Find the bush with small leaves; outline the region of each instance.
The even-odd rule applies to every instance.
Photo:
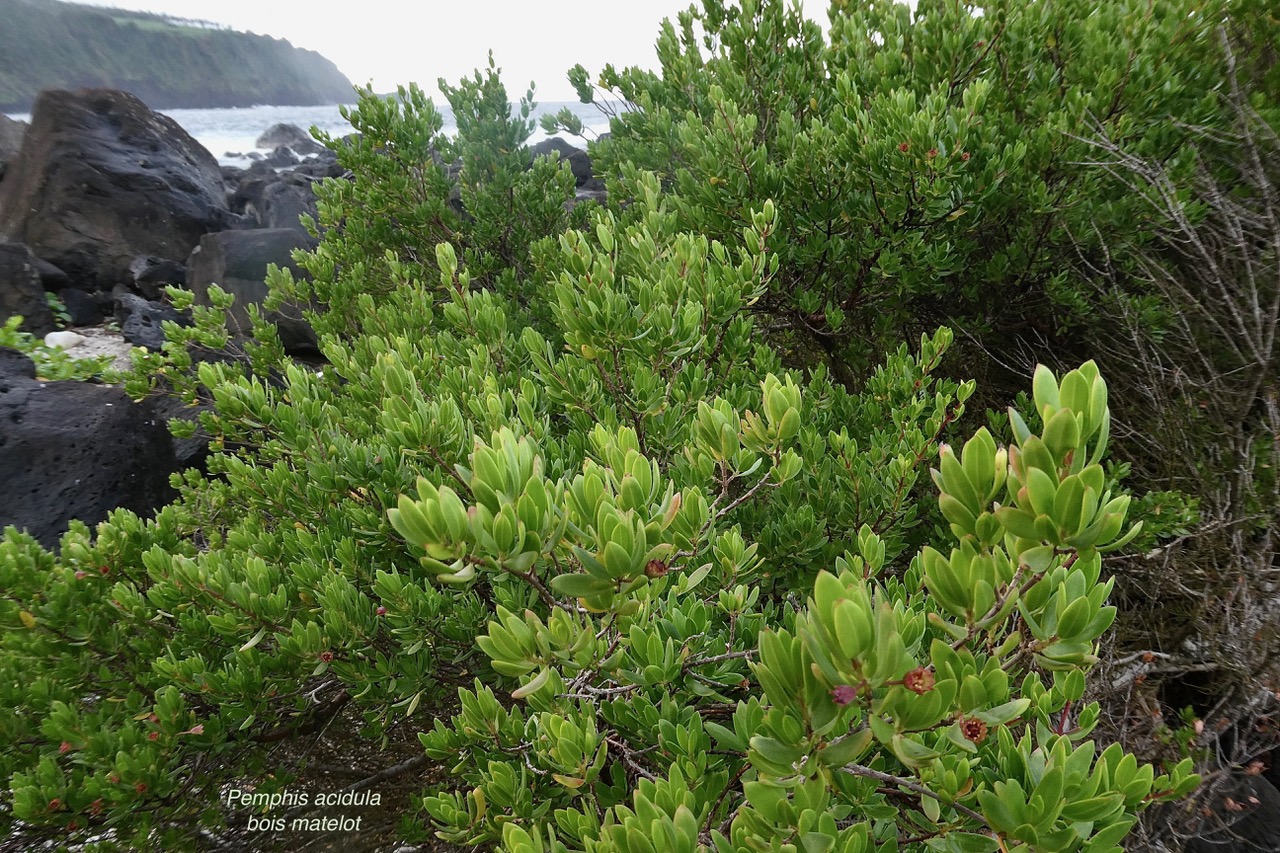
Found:
[[[181,498],[148,523],[122,511],[95,531],[74,530],[55,559],[14,532],[0,546],[5,632],[2,727],[19,749],[4,752],[15,817],[29,838],[55,832],[83,839],[110,822],[123,839],[190,839],[200,822],[218,825],[216,786],[233,779],[260,779],[269,766],[269,745],[311,731],[345,709],[356,709],[375,743],[396,723],[452,701],[460,686],[493,685],[461,700],[477,731],[505,718],[491,709],[520,671],[562,687],[563,677],[540,663],[539,624],[561,639],[587,673],[615,639],[588,624],[617,611],[675,588],[687,596],[680,608],[629,628],[627,669],[646,686],[677,680],[721,709],[749,693],[748,660],[756,635],[780,618],[817,570],[857,545],[859,528],[874,529],[890,560],[917,547],[929,533],[918,482],[972,388],[932,377],[951,339],[943,330],[891,355],[864,390],[853,395],[821,369],[806,376],[783,370],[775,353],[759,342],[751,307],[778,267],[766,244],[778,214],[766,203],[732,247],[678,229],[653,177],[627,224],[597,207],[585,225],[537,248],[523,298],[544,305],[545,324],[531,326],[523,304],[477,284],[449,242],[433,247],[434,278],[400,278],[370,302],[354,334],[322,338],[328,363],[319,371],[288,363],[266,333],[245,362],[194,357],[225,342],[222,293],[160,352],[141,355],[137,391],[161,373],[213,407],[201,420],[214,445],[207,472],[174,478]],[[593,737],[558,723],[551,774],[584,781],[601,769],[615,785],[626,783],[608,744],[619,721],[601,718]],[[627,710],[626,731],[663,731],[657,706]],[[276,786],[287,784],[287,770],[274,766]]]
[[[313,322],[318,333],[350,336],[361,332],[372,315],[371,308],[401,284],[436,280],[434,246],[446,241],[455,245],[475,281],[517,299],[531,266],[531,245],[582,221],[586,208],[574,215],[566,212],[566,203],[574,198],[574,181],[569,165],[544,156],[531,167],[526,143],[535,125],[528,117],[534,107],[532,87],[514,110],[491,56],[487,69],[452,86],[441,79],[438,83],[451,108],[458,132],[451,138],[441,133],[444,118],[416,84],[400,88],[396,96],[381,98],[366,88],[355,106],[341,110],[356,132],[341,138],[317,131],[318,138],[333,150],[348,176],[322,182],[316,187],[318,221],[304,217],[303,224],[322,240],[314,252],[297,251],[296,259],[309,275],[296,280],[288,270],[273,269],[267,278],[272,290],[266,306],[274,309],[286,300],[305,302],[313,296],[325,309]]]
[[[783,214],[770,245],[784,260],[762,303],[795,340],[815,341],[856,378],[886,344],[909,330],[944,323],[978,331],[985,346],[1007,354],[1013,341],[1090,320],[1091,289],[1071,272],[1079,256],[1097,257],[1100,235],[1123,233],[1140,239],[1147,212],[1124,183],[1091,166],[1093,152],[1081,138],[1097,127],[1132,150],[1188,176],[1187,125],[1226,130],[1229,122],[1216,96],[1221,50],[1215,28],[1254,0],[1029,3],[1024,0],[885,2],[842,0],[829,4],[827,30],[785,0],[701,0],[662,25],[657,41],[659,70],[607,66],[594,78],[580,65],[568,72],[583,102],[597,102],[612,115],[609,140],[590,146],[594,165],[611,179],[610,197],[631,198],[637,168],[660,173],[683,225],[722,240],[742,227],[746,211],[771,198]],[[577,121],[566,112],[546,126],[573,131]]]
[[[1111,494],[1100,464],[1110,434],[1106,387],[1091,362],[1057,380],[1043,367],[1034,376],[1037,434],[1012,410],[1016,441],[1006,449],[982,429],[957,453],[944,445],[933,477],[956,544],[947,555],[926,545],[900,577],[887,572],[885,541],[866,525],[849,551],[810,583],[808,601],[766,599],[741,579],[742,557],[754,549],[735,526],[703,552],[699,531],[715,523],[708,495],[642,455],[632,430],[593,430],[594,452],[580,473],[549,478],[532,443],[504,432],[475,450],[468,486],[475,505],[425,480],[391,512],[393,522],[440,584],[472,584],[494,575],[523,577],[536,592],[522,612],[500,605],[477,643],[513,690],[480,683],[461,692],[462,712],[422,737],[429,755],[450,762],[467,787],[426,798],[424,806],[443,837],[470,844],[500,840],[506,851],[689,851],[890,849],[1113,851],[1147,803],[1182,796],[1197,784],[1187,760],[1159,775],[1118,748],[1091,741],[1099,707],[1081,703],[1098,639],[1114,621],[1099,554],[1122,547],[1138,530],[1123,531],[1129,496]],[[768,375],[762,383],[762,415],[725,420],[718,434],[698,423],[686,454],[695,462],[724,458],[735,446],[765,453],[765,483],[790,480],[794,418],[808,413],[800,387]]]
[[[352,116],[363,135],[331,143],[354,176],[321,189],[321,245],[302,259],[309,281],[271,273],[272,299],[313,300],[324,366],[291,363],[258,310],[243,360],[225,357],[227,295],[216,291],[161,351],[136,355],[135,393],[162,381],[212,407],[200,420],[213,445],[207,473],[175,476],[179,499],[148,522],[121,510],[92,532],[76,525],[54,555],[10,529],[0,551],[0,773],[8,783],[0,830],[19,842],[116,843],[134,849],[195,847],[202,828],[221,829],[220,787],[249,779],[266,793],[293,778],[270,749],[352,714],[351,735],[386,745],[395,725],[419,725],[424,753],[452,770],[452,783],[423,795],[419,831],[514,851],[787,850],[1113,850],[1145,802],[1177,795],[1195,783],[1183,765],[1156,770],[1088,739],[1098,712],[1081,701],[1097,641],[1112,621],[1099,554],[1124,542],[1127,502],[1099,466],[1109,432],[1105,385],[1090,364],[1057,380],[1042,369],[1033,382],[1035,411],[1010,414],[1007,447],[982,430],[957,455],[944,444],[975,387],[936,376],[953,335],[943,328],[888,353],[855,391],[822,366],[792,371],[762,338],[760,305],[785,271],[775,240],[784,213],[765,199],[719,240],[689,228],[658,175],[632,170],[628,206],[562,208],[569,173],[549,160],[515,176],[526,118],[511,119],[492,71],[446,92],[459,118],[459,139],[435,150],[462,156],[462,203],[524,223],[507,235],[452,208],[447,173],[431,155],[439,118],[415,89],[385,101],[366,94]],[[923,475],[935,464],[936,501]]]

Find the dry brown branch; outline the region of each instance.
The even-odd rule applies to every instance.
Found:
[[[1187,126],[1196,172],[1190,183],[1171,172],[1171,167],[1141,159],[1107,137],[1099,124],[1085,141],[1096,154],[1086,165],[1106,171],[1146,204],[1156,225],[1153,244],[1108,246],[1080,256],[1080,271],[1101,285],[1103,299],[1116,306],[1115,321],[1099,344],[1123,369],[1110,369],[1117,437],[1144,488],[1180,490],[1199,500],[1200,520],[1193,530],[1144,554],[1111,562],[1124,615],[1099,679],[1107,732],[1147,759],[1178,759],[1178,749],[1168,730],[1184,725],[1175,715],[1190,704],[1204,727],[1191,745],[1208,780],[1196,797],[1201,803],[1217,795],[1241,769],[1280,745],[1271,718],[1280,711],[1280,516],[1280,292],[1280,140],[1237,85],[1233,61],[1228,62],[1225,99],[1236,124],[1232,135]],[[1131,849],[1179,849],[1182,840],[1198,832],[1203,809],[1180,804],[1143,821]],[[1131,297],[1136,290],[1156,295],[1170,318],[1162,330],[1149,329]],[[1096,230],[1090,244],[1104,244]]]

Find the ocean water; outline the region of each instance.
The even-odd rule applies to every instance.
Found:
[[[350,124],[343,118],[337,105],[304,107],[292,106],[262,106],[222,109],[177,109],[160,111],[174,119],[224,165],[246,166],[252,161],[246,156],[251,152],[267,153],[256,147],[256,140],[266,129],[277,123],[291,123],[305,130],[314,127],[338,136],[351,132]],[[536,118],[546,114],[555,114],[565,107],[570,108],[588,130],[588,139],[608,130],[608,118],[595,105],[586,105],[576,102],[540,102],[532,115]],[[453,115],[447,104],[435,103],[444,120],[443,132],[451,136],[456,130]],[[540,141],[547,136],[540,127],[535,127],[530,144]],[[569,143],[583,147],[583,139],[564,136]],[[29,121],[30,115],[13,113],[12,118]]]

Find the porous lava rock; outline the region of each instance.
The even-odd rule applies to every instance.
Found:
[[[37,255],[61,268],[81,288],[110,290],[115,284],[130,281],[130,265],[139,254],[181,262],[205,233],[234,227],[236,218],[229,212],[221,171],[216,159],[169,117],[156,113],[131,94],[107,88],[77,91],[46,90],[37,98],[22,146],[0,188],[0,235],[28,245]]]
[[[26,245],[0,242],[0,325],[15,314],[24,317],[20,330],[41,336],[57,329],[53,315],[48,303],[37,259]]]
[[[146,515],[174,498],[168,479],[177,468],[169,429],[149,403],[133,403],[121,388],[76,381],[39,381],[32,361],[17,351],[0,348],[0,483],[0,527],[11,525],[26,530],[46,547],[54,547],[73,518],[93,526],[118,506]]]
[[[118,292],[115,301],[115,319],[119,325],[122,337],[131,344],[159,352],[165,341],[164,322],[172,322],[182,326],[190,325],[189,319],[167,304],[156,301],[149,301],[128,292]]]
[[[235,297],[228,324],[232,332],[242,335],[251,334],[251,327],[246,306],[251,303],[261,304],[269,291],[264,281],[270,264],[290,269],[297,278],[306,274],[292,259],[293,250],[313,248],[315,242],[297,230],[284,228],[220,232],[204,236],[187,261],[188,285],[200,305],[210,305],[209,286],[215,284]],[[302,317],[302,307],[285,304],[279,311],[267,312],[265,317],[276,325],[283,346],[290,354],[313,354],[319,351],[315,332]]]

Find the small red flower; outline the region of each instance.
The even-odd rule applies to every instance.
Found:
[[[74,819],[68,823],[66,827],[67,831],[76,831],[79,827],[78,822]]]
[[[99,567],[100,574],[105,575],[109,574],[110,570],[108,566],[104,565]]]
[[[59,751],[61,754],[65,754],[72,750],[72,746],[68,741],[64,741],[60,743]]]
[[[925,667],[919,667],[907,673],[903,678],[903,686],[909,690],[918,694],[923,694],[929,692],[934,688],[935,680],[933,673]]]
[[[134,787],[136,793],[141,794],[145,793],[147,789],[147,785],[142,782],[137,782]]]
[[[387,611],[386,606],[379,606],[376,610],[376,616],[382,616],[386,615]]]
[[[909,144],[906,142],[901,142],[898,147],[900,151],[904,153],[909,150]]]
[[[962,161],[967,162],[971,156],[969,152],[962,152],[961,157]]]
[[[77,580],[81,580],[89,576],[87,571],[79,570],[74,573],[74,578]]]
[[[60,798],[54,798],[48,803],[47,810],[50,811],[55,811],[60,809],[62,805]]]
[[[987,724],[981,720],[974,717],[970,717],[962,721],[961,726],[962,733],[966,738],[976,744],[980,743],[985,740],[989,732]]]
[[[668,571],[668,566],[661,561],[655,559],[648,562],[645,567],[645,573],[648,578],[659,578],[664,576]]]
[[[334,658],[332,651],[327,650],[320,653],[320,660],[326,663],[332,662]]]
[[[118,784],[121,780],[118,774],[113,773],[108,775],[108,781],[112,784]]]
[[[936,148],[931,148],[928,153],[928,158],[932,159],[937,157],[939,152]]]
[[[847,685],[838,685],[829,692],[834,702],[841,707],[846,706],[854,701],[857,696],[857,691],[853,686]]]
[[[151,723],[158,723],[159,721],[158,715],[152,713],[148,718]]]
[[[90,815],[97,816],[103,811],[103,800],[100,798],[92,802],[89,808]]]
[[[157,741],[159,738],[159,733],[154,731],[148,734],[148,739],[152,741]]]
[[[976,47],[980,49],[985,47],[986,45],[986,41],[984,40],[980,40],[976,43]]]

